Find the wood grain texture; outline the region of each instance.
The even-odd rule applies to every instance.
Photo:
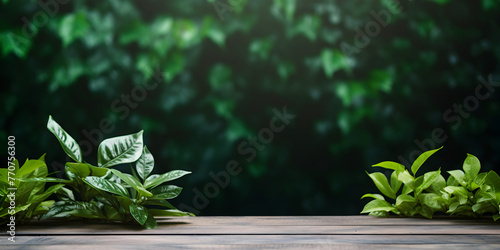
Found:
[[[460,219],[446,219],[440,218],[431,220],[415,218],[378,218],[366,216],[327,216],[271,217],[262,216],[258,217],[201,217],[159,218],[159,228],[154,230],[144,230],[134,225],[112,224],[96,224],[59,220],[34,222],[16,229],[16,243],[8,243],[5,235],[0,242],[0,249],[107,249],[150,249],[154,248],[221,249],[303,249],[307,248],[322,249],[436,249],[491,249],[500,248],[500,223],[496,223],[489,219],[468,220]]]

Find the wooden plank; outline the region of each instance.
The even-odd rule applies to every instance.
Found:
[[[149,236],[141,235],[132,237],[123,235],[114,235],[110,236],[47,236],[43,237],[29,236],[19,236],[15,244],[1,245],[3,249],[59,249],[53,247],[57,246],[62,249],[78,249],[83,246],[94,249],[150,249],[157,246],[161,249],[172,248],[191,248],[195,249],[206,248],[227,248],[250,249],[270,248],[275,249],[304,248],[329,249],[334,248],[349,249],[375,249],[394,248],[417,249],[431,249],[435,248],[446,249],[482,249],[500,248],[500,236],[479,236],[475,235],[447,236],[424,236],[420,235],[403,237],[391,235],[382,237],[373,235],[353,236],[343,236],[291,235],[287,236],[267,235],[260,235],[244,236],[240,235],[222,236],[217,235],[209,236],[155,236]]]
[[[500,225],[486,221],[481,224],[477,222],[454,220],[456,221],[442,221],[442,223],[434,223],[427,219],[423,224],[421,219],[388,218],[392,223],[385,222],[385,219],[375,219],[382,224],[374,224],[372,219],[364,218],[372,221],[368,225],[355,225],[347,218],[340,219],[333,217],[297,217],[291,218],[269,217],[242,217],[204,217],[165,219],[159,220],[159,228],[154,230],[142,230],[140,226],[117,224],[83,224],[79,222],[68,222],[54,221],[32,224],[18,229],[16,233],[20,235],[38,235],[42,234],[59,235],[101,235],[105,234],[112,235],[122,234],[139,235],[143,234],[152,235],[183,235],[187,234],[208,235],[231,235],[235,234],[268,235],[276,234],[287,235],[299,234],[340,235],[357,235],[361,234],[370,235],[392,234],[407,235],[420,235],[437,234],[443,235],[462,234],[495,235],[500,235]],[[331,224],[324,223],[331,220]]]
[[[500,222],[495,222],[490,218],[468,219],[451,219],[447,217],[438,217],[431,220],[423,218],[405,218],[399,217],[381,218],[360,215],[358,216],[213,216],[191,217],[179,217],[157,218],[157,221],[168,223],[195,223],[199,225],[299,225],[322,226],[329,226],[333,225],[342,226],[357,226],[404,225],[454,225],[461,224],[465,225],[474,224],[485,224],[500,225]],[[58,224],[62,222],[55,220],[46,220],[44,221],[33,221],[30,225],[41,224]],[[65,224],[67,222],[63,220]]]

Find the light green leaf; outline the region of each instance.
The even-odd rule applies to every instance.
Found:
[[[142,206],[134,204],[130,204],[129,208],[131,214],[140,225],[144,225],[148,218],[148,209]]]
[[[334,73],[340,69],[344,69],[345,71],[349,71],[349,66],[347,62],[344,57],[343,53],[338,50],[324,49],[321,53],[321,60],[325,74],[328,78],[329,78],[333,77]]]
[[[97,189],[108,192],[118,195],[126,197],[128,197],[128,193],[126,189],[122,186],[118,184],[109,181],[103,178],[92,176],[87,176],[87,177],[83,179],[85,183]]]
[[[471,154],[467,154],[467,158],[465,160],[463,164],[463,168],[465,173],[465,180],[470,186],[472,183],[476,178],[480,171],[481,165],[480,167],[480,162],[478,158]]]
[[[455,186],[457,185],[466,186],[465,177],[465,175],[463,171],[461,170],[453,170],[447,172],[451,175],[450,176],[447,181],[447,185],[450,186]]]
[[[27,203],[29,204],[15,206],[14,209],[14,214],[17,214],[18,212],[27,210],[31,205],[31,203]],[[0,217],[2,218],[8,215],[9,214],[9,209],[7,206],[5,209],[0,212]]]
[[[377,199],[375,199],[366,204],[362,212],[360,213],[367,213],[379,211],[387,212],[394,211],[395,209],[391,204],[386,201]]]
[[[406,194],[403,194],[399,195],[396,199],[396,206],[397,206],[403,203],[403,202],[407,202],[416,203],[417,201],[414,197]]]
[[[174,170],[169,172],[168,172],[157,177],[155,176],[151,176],[147,179],[146,180],[144,186],[146,189],[150,189],[158,186],[162,184],[163,183],[177,179],[183,176],[192,173],[188,171],[178,170]]]
[[[64,46],[67,46],[72,43],[76,39],[84,37],[89,29],[90,26],[87,20],[86,14],[82,12],[76,12],[78,13],[73,13],[65,15],[61,20],[59,27],[59,34],[63,42]]]
[[[398,171],[393,171],[390,178],[391,178],[390,185],[391,183],[391,187],[394,191],[396,193],[398,192],[403,182],[398,179],[398,175],[399,175]]]
[[[136,164],[136,169],[139,176],[144,180],[146,180],[146,179],[152,171],[154,167],[155,162],[153,156],[150,152],[146,146],[145,145],[141,156],[138,160]]]
[[[416,187],[415,191],[416,195],[418,195],[424,190],[431,186],[434,182],[440,175],[441,171],[439,170],[435,171],[433,171],[425,173],[423,177],[422,183]]]
[[[47,126],[48,130],[54,134],[60,143],[64,151],[69,157],[78,162],[82,162],[82,155],[80,147],[77,143],[65,130],[61,128],[59,124],[53,120],[51,116],[49,116],[49,120],[47,124]]]
[[[361,198],[361,199],[369,197],[372,198],[381,200],[385,200],[385,199],[382,195],[378,194],[371,194],[370,193],[363,195]]]
[[[30,174],[39,168],[45,167],[46,169],[46,164],[44,161],[40,160],[27,160],[19,170],[17,171],[16,176],[18,178],[22,177],[22,176]]]
[[[174,185],[163,185],[155,188],[150,191],[154,195],[148,199],[163,199],[161,200],[168,199],[172,199],[178,196],[182,190],[182,188]]]
[[[400,172],[405,171],[405,166],[399,163],[390,161],[385,161],[371,166],[374,167],[382,167],[382,168],[394,170]]]
[[[441,146],[440,148],[432,150],[427,151],[421,154],[413,163],[411,167],[411,171],[415,177],[416,173],[418,170],[427,159],[436,152],[442,148]]]
[[[58,184],[50,187],[41,194],[30,196],[28,200],[29,203],[36,204],[42,202],[55,192],[61,188],[65,186],[65,184]]]
[[[104,140],[98,147],[98,165],[103,168],[110,167],[118,164],[129,163],[136,161],[141,156],[143,149],[143,132],[142,129],[139,133],[134,134],[112,138]]]
[[[396,199],[396,194],[389,184],[387,179],[385,175],[381,173],[377,172],[374,173],[368,174],[382,194],[383,194],[390,198],[395,199]]]

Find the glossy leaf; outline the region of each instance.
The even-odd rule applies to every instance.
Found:
[[[448,172],[450,175],[449,179],[448,177],[447,185],[451,186],[456,185],[466,186],[467,183],[465,181],[465,175],[463,171],[461,170],[453,170]]]
[[[144,224],[144,228],[147,229],[154,229],[158,227],[158,225],[155,219],[154,220],[154,216],[149,210],[148,212],[148,216],[146,222]]]
[[[465,160],[463,164],[463,168],[465,173],[465,179],[469,185],[475,180],[480,171],[481,165],[480,167],[480,162],[478,158],[471,154],[467,154],[467,158]]]
[[[82,162],[82,155],[80,147],[77,143],[65,130],[61,128],[59,124],[53,120],[51,116],[49,116],[49,119],[47,125],[48,130],[54,134],[60,143],[65,153],[71,158],[77,162]]]
[[[442,148],[441,146],[440,148],[432,150],[427,151],[421,154],[413,163],[411,167],[411,170],[414,176],[415,176],[418,170],[426,160],[436,152]]]
[[[399,163],[390,161],[385,161],[374,165],[371,167],[381,167],[387,169],[393,170],[401,172],[405,170],[405,166]]]
[[[362,212],[360,213],[368,213],[378,211],[382,211],[386,212],[395,211],[395,209],[391,204],[386,201],[377,199],[375,199],[366,204]]]
[[[145,145],[142,153],[136,164],[137,174],[143,179],[141,180],[146,180],[146,179],[152,171],[154,167],[155,162],[154,161],[153,155],[151,154],[146,146]]]
[[[137,191],[143,196],[149,197],[153,196],[153,194],[146,190],[140,182],[130,174],[122,173],[120,171],[113,169],[110,170],[110,171],[117,176],[131,187]]]
[[[423,176],[422,183],[415,188],[416,195],[420,194],[421,192],[431,186],[440,175],[441,171],[439,170],[435,171],[434,171],[426,173]]]
[[[396,194],[389,184],[387,179],[385,175],[381,173],[377,172],[374,173],[368,174],[382,194],[383,194],[390,198],[395,199],[396,199]]]
[[[150,176],[151,180],[148,178],[145,182],[144,186],[146,189],[150,189],[158,186],[166,182],[174,180],[191,173],[192,172],[180,170],[174,170],[164,174],[157,176],[159,177],[151,178],[154,176]]]
[[[182,189],[183,188],[173,185],[162,185],[164,186],[159,186],[151,190],[151,193],[154,195],[148,199],[172,199],[176,197],[181,193]]]
[[[394,191],[395,193],[399,193],[398,192],[400,188],[403,183],[403,182],[398,179],[399,172],[397,171],[393,171],[390,178],[390,183],[391,187]]]
[[[144,225],[148,218],[148,209],[142,206],[141,206],[134,204],[130,204],[129,208],[131,214],[134,218],[140,225]]]
[[[143,136],[142,138],[143,131],[138,132],[138,133],[104,140],[98,147],[98,166],[104,168],[113,166],[118,164],[129,163],[136,161],[140,157],[142,153],[143,147]]]
[[[372,198],[381,200],[385,200],[386,199],[382,196],[384,195],[376,194],[371,194],[370,193],[363,195],[361,198],[361,199],[369,197]]]
[[[118,195],[126,197],[128,197],[128,195],[127,190],[120,185],[109,181],[106,179],[98,177],[93,176],[89,176],[85,178],[84,177],[84,182],[93,187],[100,190],[112,193]]]

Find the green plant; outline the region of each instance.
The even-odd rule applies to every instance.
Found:
[[[156,174],[150,175],[154,167],[154,159],[147,147],[143,145],[142,131],[134,134],[107,139],[101,142],[98,148],[97,167],[83,161],[80,148],[76,141],[49,116],[47,127],[57,138],[66,154],[76,162],[66,162],[65,169],[68,180],[53,178],[33,178],[25,180],[31,182],[64,182],[73,189],[61,188],[56,193],[59,199],[42,218],[59,217],[75,217],[125,222],[136,221],[145,228],[152,229],[158,226],[153,216],[184,216],[192,214],[178,210],[167,201],[178,196],[182,188],[172,185],[162,185],[166,182],[174,180],[190,173],[189,171],[176,170],[160,175]],[[130,164],[135,162],[135,169],[131,166],[132,175],[108,168],[123,164]],[[147,209],[147,205],[161,206],[167,209]],[[79,193],[80,199],[74,196],[72,189]]]
[[[442,175],[440,170],[427,172],[417,177],[416,173],[422,165],[429,157],[442,148],[427,151],[421,154],[413,163],[409,172],[404,165],[390,161],[385,161],[372,166],[391,170],[390,182],[384,174],[379,172],[368,174],[382,194],[365,194],[361,198],[370,197],[374,199],[366,204],[361,213],[368,213],[375,216],[386,216],[391,213],[403,216],[411,216],[420,215],[430,219],[435,212],[441,212],[456,216],[476,217],[488,213],[493,214],[494,221],[500,218],[499,210],[500,198],[500,178],[496,172],[480,173],[480,162],[474,155],[468,154],[463,164],[463,170],[457,170],[447,171],[450,175],[447,180]],[[390,198],[394,203],[388,203],[385,197]]]
[[[54,204],[55,200],[46,200],[49,196],[63,188],[64,184],[57,184],[45,189],[45,182],[25,182],[21,179],[28,178],[46,178],[48,174],[48,170],[43,156],[36,160],[31,160],[27,159],[23,166],[19,168],[19,163],[16,158],[13,162],[13,170],[15,177],[9,176],[9,168],[4,168],[0,169],[0,218],[2,218],[2,224],[10,218],[10,216],[15,216],[17,224],[21,224],[29,222],[34,217],[39,218],[47,212],[50,206]],[[17,190],[8,190],[13,186]]]

